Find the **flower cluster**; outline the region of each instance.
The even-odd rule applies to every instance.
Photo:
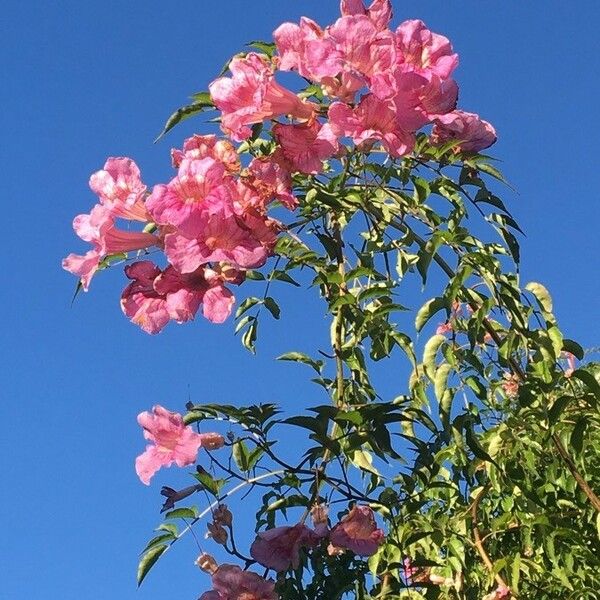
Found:
[[[384,532],[377,527],[373,512],[368,506],[356,505],[330,531],[327,527],[326,509],[320,505],[313,513],[314,530],[301,523],[291,526],[276,527],[259,533],[250,550],[251,557],[265,567],[281,572],[299,566],[301,549],[315,548],[322,540],[329,541],[327,552],[331,555],[339,554],[348,550],[360,556],[371,556],[375,553],[385,538]]]
[[[274,164],[256,158],[243,170],[233,144],[214,135],[195,135],[185,141],[183,149],[171,152],[177,173],[167,184],[156,185],[150,193],[142,182],[137,165],[129,158],[108,158],[104,169],[91,176],[90,186],[100,199],[89,214],[76,216],[73,227],[80,238],[94,247],[83,256],[72,254],[63,260],[63,267],[80,278],[83,289],[87,291],[94,274],[116,256],[157,248],[164,252],[169,265],[163,269],[146,259],[125,266],[125,274],[131,281],[122,294],[121,305],[123,312],[146,332],[157,333],[171,320],[181,323],[193,319],[201,306],[205,317],[215,323],[222,323],[230,315],[235,299],[226,284],[239,284],[245,280],[245,270],[262,266],[272,252],[282,225],[266,215],[268,204],[276,199],[291,209],[295,206],[290,175]],[[117,227],[117,219],[145,224],[142,231],[134,231]]]
[[[236,299],[226,285],[242,283],[245,270],[261,267],[272,253],[282,224],[267,215],[268,205],[274,200],[292,210],[298,205],[293,193],[292,178],[294,174],[318,175],[326,168],[327,161],[344,156],[350,142],[367,153],[377,146],[394,159],[413,152],[417,131],[431,125],[430,140],[433,145],[453,144],[456,151],[477,152],[495,143],[494,128],[474,114],[457,110],[458,87],[452,76],[459,62],[448,39],[427,29],[423,21],[407,20],[394,30],[389,28],[392,15],[390,0],[374,0],[368,9],[361,0],[341,0],[341,17],[325,29],[306,17],[298,23],[284,23],[273,32],[277,54],[273,57],[253,52],[234,57],[229,65],[230,76],[219,77],[208,86],[212,101],[221,114],[221,127],[229,140],[212,135],[196,135],[186,140],[181,150],[172,150],[172,161],[177,173],[171,180],[148,191],[135,164],[130,158],[110,158],[89,182],[99,201],[89,214],[76,216],[73,226],[78,236],[93,246],[85,255],[70,254],[63,262],[63,268],[78,276],[86,292],[95,273],[118,259],[127,260],[153,248],[163,252],[168,264],[163,268],[146,261],[129,264],[124,272],[131,281],[123,293],[121,304],[124,313],[147,333],[158,333],[170,320],[180,323],[193,319],[201,305],[204,316],[215,324],[226,320]],[[251,138],[252,126],[268,124],[273,142],[264,153],[254,152],[245,166],[240,159],[240,149],[233,144]],[[319,91],[313,101],[280,85],[275,79],[276,71],[295,71]],[[138,230],[118,228],[118,220],[145,225]]]

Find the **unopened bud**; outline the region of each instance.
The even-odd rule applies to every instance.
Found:
[[[231,527],[233,518],[232,512],[228,509],[226,505],[222,504],[217,507],[217,509],[213,513],[213,522],[216,524],[222,525],[226,527]]]
[[[206,553],[203,553],[196,559],[195,564],[202,570],[207,573],[211,575],[215,573],[218,569],[218,565],[215,559],[210,555]]]
[[[221,434],[213,432],[200,434],[201,442],[202,447],[208,450],[217,450],[223,447],[225,442],[224,438]]]
[[[207,537],[211,538],[217,543],[221,545],[225,545],[227,543],[228,537],[227,531],[220,525],[215,523],[208,523],[207,527],[208,529]]]
[[[323,504],[319,504],[313,506],[310,512],[313,524],[315,527],[321,525],[327,525],[328,519],[328,509],[327,505]]]

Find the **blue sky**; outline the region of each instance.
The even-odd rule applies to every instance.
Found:
[[[0,539],[0,562],[3,566],[2,596],[12,600],[47,598],[98,600],[108,598],[152,600],[171,594],[196,599],[208,582],[191,564],[196,552],[189,539],[167,556],[138,592],[134,580],[137,553],[158,521],[160,484],[186,482],[185,474],[171,471],[158,476],[150,489],[138,483],[132,462],[144,445],[134,417],[156,403],[180,410],[187,400],[240,403],[277,402],[289,407],[317,405],[324,400],[302,381],[303,370],[273,362],[273,357],[292,348],[311,352],[327,334],[322,307],[306,293],[277,292],[284,300],[283,320],[265,326],[258,358],[246,354],[232,334],[232,323],[217,327],[201,320],[185,327],[170,326],[162,336],[149,338],[123,318],[117,301],[124,282],[117,270],[94,281],[93,291],[70,306],[75,281],[59,267],[62,256],[83,249],[70,229],[73,215],[89,210],[95,199],[86,185],[90,174],[102,166],[107,155],[134,157],[150,185],[170,177],[169,149],[201,125],[192,121],[155,146],[151,143],[169,113],[214,78],[227,58],[252,39],[267,39],[278,24],[307,14],[325,26],[337,16],[337,1],[310,0],[130,1],[43,2],[7,0],[0,24],[0,128],[5,220],[2,261],[5,278],[0,301],[6,320],[2,329],[0,384],[4,421],[0,438],[0,470],[4,484],[3,533]],[[507,194],[509,204],[528,236],[523,241],[523,279],[543,281],[552,291],[559,320],[566,333],[588,347],[599,345],[598,310],[598,99],[600,95],[598,24],[600,5],[593,1],[528,3],[465,0],[461,2],[397,0],[396,21],[421,17],[431,28],[450,37],[462,59],[456,75],[461,87],[461,106],[493,122],[500,136],[494,152],[518,194]]]

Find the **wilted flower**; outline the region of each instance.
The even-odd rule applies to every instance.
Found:
[[[377,527],[375,520],[373,511],[367,506],[361,505],[355,505],[351,510],[332,530],[330,534],[330,541],[335,546],[345,548],[360,556],[369,556],[375,553],[385,537],[384,532]]]
[[[200,600],[279,600],[279,596],[274,591],[274,582],[270,580],[266,580],[258,575],[248,571],[244,571],[237,566],[225,564],[218,567],[212,574],[212,580],[213,590],[205,593],[200,598]]]
[[[284,526],[271,529],[258,533],[257,537],[250,548],[250,555],[263,566],[279,571],[284,571],[290,568],[297,568],[300,560],[300,550],[304,547],[314,547],[318,542],[318,536],[304,524],[300,523],[294,526]]]

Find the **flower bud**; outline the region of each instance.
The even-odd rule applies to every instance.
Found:
[[[218,569],[218,565],[215,559],[210,555],[206,553],[202,553],[196,560],[195,563],[200,569],[207,573],[211,575],[215,573]]]
[[[215,523],[208,523],[207,527],[208,529],[207,537],[211,538],[217,543],[221,545],[226,545],[228,538],[228,533],[222,525]]]
[[[213,432],[208,433],[200,434],[201,442],[202,447],[208,450],[217,450],[223,447],[225,442],[224,438],[221,434]]]
[[[217,507],[217,508],[213,513],[213,523],[227,527],[231,527],[233,518],[232,512],[228,509],[226,505],[222,504]]]
[[[328,519],[328,509],[327,505],[323,504],[315,504],[312,508],[310,512],[313,524],[316,527],[320,525],[327,525]]]

